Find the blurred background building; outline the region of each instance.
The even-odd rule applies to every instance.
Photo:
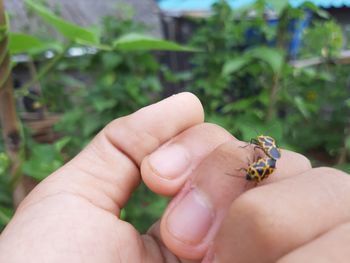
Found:
[[[72,1],[68,0],[61,0],[57,1],[53,0],[48,0],[44,2],[54,11],[67,20],[82,26],[93,26],[98,24],[104,16],[115,16],[116,18],[126,12],[127,7],[132,7],[134,14],[134,19],[145,24],[149,29],[149,33],[155,36],[161,36],[161,30],[158,4],[153,0],[105,0],[101,1],[89,0],[76,0]],[[26,11],[23,0],[5,0],[5,7],[10,16],[16,18],[11,20],[12,31],[17,32],[23,32],[36,35],[40,32],[45,32],[46,28],[38,17],[34,15],[32,16]]]

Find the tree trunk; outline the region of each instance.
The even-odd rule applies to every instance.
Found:
[[[3,30],[0,45],[0,120],[6,151],[11,160],[11,170],[10,170],[12,178],[15,182],[13,198],[14,205],[17,206],[21,200],[25,197],[26,193],[24,185],[21,179],[21,174],[20,170],[21,164],[21,136],[19,130],[19,123],[16,112],[15,101],[13,95],[13,86],[11,72],[10,57],[7,49],[8,45],[7,30]],[[0,27],[5,29],[7,20],[6,22],[3,0],[0,0]]]

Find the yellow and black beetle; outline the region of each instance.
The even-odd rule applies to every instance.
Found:
[[[249,165],[248,169],[246,169],[247,173],[246,176],[246,180],[250,181],[254,181],[258,183],[267,178],[273,173],[276,167],[276,160],[275,160],[271,158],[260,158],[255,162]]]
[[[276,144],[275,139],[269,136],[261,135],[260,135],[255,138],[251,139],[250,143],[253,144],[257,145],[255,146],[263,150],[266,155],[272,159],[276,160],[280,158],[281,157],[281,153],[279,148],[278,148]]]

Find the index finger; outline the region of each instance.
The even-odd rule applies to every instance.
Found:
[[[254,156],[260,154],[255,152],[253,146],[247,148],[247,143],[236,140],[232,140],[222,144],[210,153],[206,157],[193,172],[185,185],[176,197],[172,200],[162,218],[161,223],[161,232],[163,240],[169,249],[180,257],[194,259],[199,259],[203,257],[207,250],[209,245],[213,240],[232,202],[248,189],[248,185],[254,188],[254,182],[248,182],[245,178],[245,171],[241,168],[246,168],[250,161],[255,160]],[[308,160],[301,155],[283,150],[281,159],[277,161],[283,167],[277,166],[276,173],[271,175],[271,181],[281,180],[311,168]],[[287,161],[293,159],[293,164]],[[228,175],[229,172],[232,176]]]
[[[57,193],[68,193],[79,196],[93,204],[110,212],[118,214],[120,209],[124,206],[130,195],[140,181],[139,165],[144,157],[156,149],[163,143],[184,130],[203,121],[204,117],[202,106],[197,97],[188,92],[175,95],[141,109],[130,115],[114,120],[103,129],[82,152],[64,166],[38,185],[21,206],[20,209],[41,200],[48,195],[52,196]]]
[[[216,238],[215,245],[215,251],[220,262],[231,262],[232,257],[239,262],[274,262],[283,255],[313,240],[337,225],[347,222],[350,218],[349,204],[350,200],[350,176],[332,168],[315,168],[307,171],[299,175],[254,189],[245,193],[233,202]]]

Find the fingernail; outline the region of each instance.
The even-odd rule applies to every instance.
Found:
[[[180,145],[176,144],[171,144],[162,148],[161,148],[150,156],[149,162],[152,167],[160,176],[171,179],[175,178],[179,176],[189,167],[190,161],[190,156],[186,148]]]
[[[213,222],[214,218],[214,212],[211,206],[208,201],[199,190],[193,189],[177,204],[170,213],[167,220],[167,224],[169,232],[175,237],[183,242],[188,243],[195,244],[199,244],[201,241],[207,234]]]

